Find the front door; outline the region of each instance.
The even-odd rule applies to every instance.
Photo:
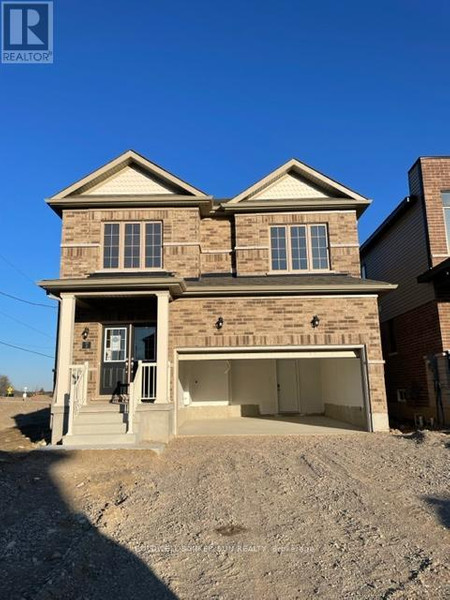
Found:
[[[148,324],[128,324],[124,325],[113,325],[104,327],[103,340],[103,349],[100,390],[101,395],[115,396],[127,393],[127,387],[134,376],[139,361],[150,362],[156,362],[156,326]]]
[[[103,338],[103,350],[100,389],[100,394],[111,396],[122,393],[121,386],[128,384],[129,338],[129,325],[125,326],[105,326]]]
[[[277,360],[277,379],[278,399],[279,413],[299,413],[299,386],[297,366],[297,361],[292,359],[283,359],[281,360]]]

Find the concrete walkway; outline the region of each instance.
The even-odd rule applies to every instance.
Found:
[[[284,416],[279,415],[272,417],[236,417],[216,419],[200,419],[187,421],[179,427],[178,436],[217,436],[240,435],[330,435],[353,434],[357,432],[364,433],[361,429],[353,425],[321,416]]]

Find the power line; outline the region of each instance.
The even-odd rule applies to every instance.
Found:
[[[35,286],[36,284],[34,280],[25,273],[18,267],[11,262],[11,261],[1,254],[0,255],[0,259],[1,259],[7,264],[21,275]]]
[[[0,291],[0,295],[2,295],[9,298],[31,305],[40,307],[51,308],[53,309],[57,307],[56,306],[47,304],[32,302],[32,301],[25,300],[16,296]]]
[[[38,352],[26,349],[20,346],[15,345],[4,342],[0,340],[0,344],[4,345],[5,346],[21,350],[22,351],[38,355],[49,358],[54,359],[54,356],[52,356]]]
[[[0,314],[11,320],[16,322],[36,332],[49,338],[49,339],[53,339],[54,338],[50,335],[26,323],[12,316],[7,314],[0,310]]]

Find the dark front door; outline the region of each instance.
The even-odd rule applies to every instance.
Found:
[[[130,326],[104,326],[103,348],[100,390],[100,394],[113,396],[124,392],[122,386],[128,383],[129,339]]]
[[[100,394],[112,396],[126,394],[128,385],[133,377],[139,361],[150,362],[156,362],[156,326],[148,324],[128,324],[124,325],[113,325],[104,327],[103,340],[103,350],[101,376]]]

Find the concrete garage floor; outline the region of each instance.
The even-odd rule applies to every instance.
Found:
[[[178,428],[178,436],[207,436],[252,435],[321,435],[352,434],[356,432],[365,433],[362,429],[350,424],[322,416],[296,416],[279,415],[264,417],[235,417],[215,419],[199,419],[187,421]]]

